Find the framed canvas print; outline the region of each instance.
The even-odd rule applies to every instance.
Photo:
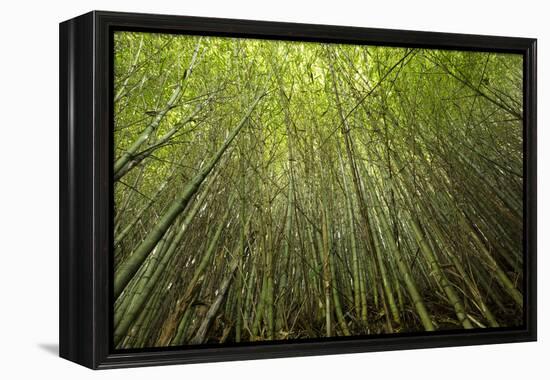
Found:
[[[526,341],[536,340],[536,39],[467,35],[94,11],[60,24],[60,356],[92,368],[104,368]]]

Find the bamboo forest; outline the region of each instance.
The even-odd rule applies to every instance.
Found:
[[[521,55],[476,51],[460,51],[118,31],[114,34],[113,123],[113,345],[119,349],[280,341],[509,327],[523,324],[523,63]]]

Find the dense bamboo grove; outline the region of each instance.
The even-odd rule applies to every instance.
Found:
[[[522,56],[485,53],[182,36],[116,32],[115,37],[114,135],[115,139],[114,290],[114,343],[120,348],[259,341],[515,326],[522,322]]]

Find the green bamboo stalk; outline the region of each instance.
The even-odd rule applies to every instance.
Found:
[[[238,124],[228,136],[223,144],[217,152],[186,186],[180,196],[171,205],[168,209],[138,248],[136,248],[129,258],[120,266],[115,274],[114,289],[115,300],[124,289],[130,280],[142,264],[147,256],[162,237],[178,215],[185,209],[187,205],[202,183],[216,165],[231,143],[243,127],[258,103],[265,93],[261,93],[256,98],[245,115]]]
[[[450,304],[454,309],[458,319],[465,329],[472,329],[473,327],[464,309],[464,305],[462,303],[440,267],[436,257],[428,245],[420,227],[415,220],[411,217],[409,221],[413,229],[417,241],[421,250],[426,256],[432,271],[438,282],[444,290]]]

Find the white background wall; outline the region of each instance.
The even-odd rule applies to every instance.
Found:
[[[548,323],[548,261],[545,255],[550,247],[548,224],[545,217],[549,211],[550,136],[545,126],[549,96],[550,11],[544,8],[546,1],[482,1],[478,0],[432,1],[421,0],[329,1],[270,0],[266,1],[222,0],[138,0],[108,1],[74,0],[69,2],[9,0],[2,3],[0,45],[0,223],[0,377],[4,379],[35,378],[85,379],[94,377],[114,379],[233,378],[244,379],[347,378],[373,378],[474,379],[481,378],[508,379],[550,379],[550,351]],[[538,123],[539,127],[538,183],[539,187],[539,343],[531,343],[299,358],[104,371],[95,373],[57,357],[58,323],[58,22],[95,9],[343,25],[434,31],[535,37],[539,39]]]

